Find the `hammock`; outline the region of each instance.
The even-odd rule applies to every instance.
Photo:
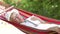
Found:
[[[13,25],[17,28],[23,31],[23,32],[30,33],[28,32],[39,34],[48,34],[50,32],[48,31],[40,30],[28,27],[17,23],[13,23],[6,20],[4,17],[0,16],[0,19],[5,21]],[[48,18],[43,16],[32,13],[24,10],[15,8],[15,9],[19,10],[20,14],[23,16],[24,16],[25,19],[33,15],[38,17],[43,20],[47,22],[45,23],[51,23],[60,24],[60,21],[55,19]],[[8,11],[13,9],[14,8],[8,10]]]
[[[28,31],[33,33],[42,34],[48,34],[49,31],[40,30],[31,28],[17,23],[13,23],[6,20],[4,17],[0,16],[0,20],[1,19],[8,22],[9,23],[13,25],[19,29],[23,31],[25,32]],[[51,23],[60,24],[60,21],[55,19],[48,18],[40,15],[37,15],[33,13],[29,12],[19,9],[16,10],[20,10],[19,11],[22,16],[24,16],[25,19],[33,15],[34,15],[45,21],[47,22],[45,23]],[[26,31],[24,31],[24,30],[25,30]]]

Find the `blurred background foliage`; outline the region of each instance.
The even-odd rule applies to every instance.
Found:
[[[28,11],[41,15],[52,18],[57,19],[59,19],[60,21],[60,0],[4,0],[5,2],[11,5],[13,5],[18,8]]]

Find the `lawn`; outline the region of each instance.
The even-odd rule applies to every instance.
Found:
[[[11,5],[13,5],[17,8],[19,8],[25,10],[29,12],[29,11],[37,14],[45,16],[50,18],[59,19],[60,21],[60,0],[4,0],[5,2]]]

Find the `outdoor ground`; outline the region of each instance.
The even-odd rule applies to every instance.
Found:
[[[4,21],[0,20],[0,34],[26,34],[24,33],[12,25]]]

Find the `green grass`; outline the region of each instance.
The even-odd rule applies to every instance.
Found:
[[[43,15],[43,16],[50,17],[50,18],[59,19],[60,20],[60,0],[21,0],[19,3],[17,0],[16,2],[10,0],[4,0],[7,3],[11,5],[14,5],[16,7],[24,10],[29,11],[40,15]],[[17,3],[16,3],[17,2]]]

